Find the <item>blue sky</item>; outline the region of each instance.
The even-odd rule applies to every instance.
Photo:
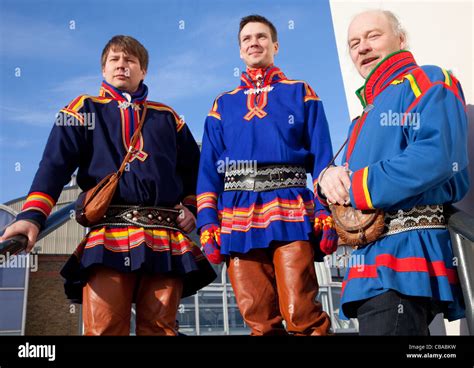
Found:
[[[38,166],[56,112],[79,94],[97,94],[101,82],[100,55],[105,44],[114,34],[128,34],[138,39],[149,51],[150,63],[145,83],[150,87],[149,99],[171,105],[186,120],[197,141],[201,140],[205,118],[215,97],[222,92],[233,89],[240,82],[236,73],[245,68],[239,56],[237,40],[238,23],[241,17],[254,13],[264,15],[274,23],[279,33],[280,51],[274,62],[289,78],[306,80],[323,100],[335,150],[342,144],[348,127],[349,118],[340,71],[328,0],[262,0],[258,2],[246,0],[146,0],[130,1],[0,0],[0,202],[26,195]]]

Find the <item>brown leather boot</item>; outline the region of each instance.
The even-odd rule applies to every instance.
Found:
[[[279,311],[278,304],[278,297],[275,285],[275,276],[272,263],[266,250],[260,249],[254,249],[245,254],[240,254],[237,256],[232,256],[228,264],[228,273],[236,298],[241,313],[245,322],[251,329],[251,335],[255,336],[268,335],[285,335],[286,332],[282,324],[282,318]]]
[[[183,282],[181,278],[162,274],[149,275],[143,274],[140,276],[138,289],[136,297],[136,335],[174,336],[178,334],[176,327],[176,316],[182,293],[183,287]]]
[[[90,271],[87,283],[83,289],[83,309],[84,335],[130,335],[130,330],[131,308],[133,292],[136,280],[136,275],[132,273],[122,273],[110,268],[102,266],[94,266]]]
[[[279,299],[280,312],[285,320],[287,331],[295,335],[327,335],[330,327],[330,319],[327,313],[323,311],[321,304],[315,299],[319,288],[314,267],[313,254],[313,249],[310,243],[306,241],[297,241],[290,243],[277,243],[273,245],[273,262],[275,269],[276,281]]]

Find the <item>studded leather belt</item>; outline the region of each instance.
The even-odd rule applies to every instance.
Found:
[[[384,220],[385,224],[384,229],[379,239],[391,235],[413,230],[442,229],[447,229],[446,219],[444,215],[444,209],[443,205],[418,205],[406,210],[399,209],[401,210],[386,212],[384,214]],[[364,248],[372,243],[352,247],[355,249],[360,249]]]
[[[283,188],[298,187],[306,187],[307,182],[306,177],[306,171],[304,167],[295,165],[268,165],[266,166],[258,166],[256,172],[244,169],[230,170],[225,172],[224,191],[252,191],[259,192]]]
[[[443,211],[443,205],[419,205],[406,210],[401,210],[390,212],[385,212],[385,227],[381,237],[400,233],[412,230],[435,229],[446,229],[446,220]]]
[[[163,228],[181,231],[177,223],[177,219],[180,214],[180,210],[163,207],[146,207],[122,205],[110,205],[103,220],[93,226],[93,228],[104,226],[136,226],[155,229],[156,228]]]
[[[433,229],[446,229],[446,222],[443,211],[443,205],[420,205],[406,210],[401,210],[390,212],[385,212],[385,228],[382,236],[386,236],[412,230]]]

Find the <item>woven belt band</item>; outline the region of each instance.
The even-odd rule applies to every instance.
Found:
[[[431,229],[446,229],[446,223],[443,211],[443,205],[419,205],[421,206],[416,206],[408,210],[400,210],[392,212],[385,212],[385,228],[382,236],[386,236],[412,230]]]
[[[107,212],[102,221],[94,225],[93,228],[104,226],[136,226],[153,229],[162,228],[181,231],[177,223],[177,219],[180,214],[180,210],[163,207],[145,207],[121,205],[113,205],[108,208]]]
[[[257,172],[244,169],[226,171],[225,178],[224,191],[253,191],[258,192],[284,188],[297,187],[306,187],[306,172],[305,167],[293,165],[270,165],[266,166],[261,166],[257,167]]]

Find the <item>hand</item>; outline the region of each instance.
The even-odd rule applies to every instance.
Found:
[[[218,225],[213,224],[209,224],[202,227],[200,240],[204,251],[209,261],[214,264],[219,264],[224,261],[224,257],[221,255],[220,250],[221,239],[220,236],[220,229]]]
[[[189,209],[181,204],[177,204],[174,208],[180,210],[180,213],[177,218],[177,223],[180,228],[186,233],[189,233],[195,229],[196,225],[196,219],[195,217]]]
[[[314,233],[317,237],[322,233],[322,234],[319,246],[322,252],[326,254],[331,254],[337,250],[338,244],[338,236],[334,226],[334,222],[331,216],[325,213],[325,211],[321,211],[319,215],[315,218],[314,229]]]
[[[329,204],[338,204],[342,205],[349,204],[350,202],[349,190],[351,185],[351,182],[349,174],[351,173],[346,166],[332,166],[321,173],[318,182],[322,194],[326,197]]]
[[[39,231],[39,227],[31,222],[24,220],[19,220],[7,227],[4,233],[0,238],[0,241],[4,241],[16,235],[24,235],[28,237],[28,242],[26,252],[29,253],[32,249],[36,241]]]

